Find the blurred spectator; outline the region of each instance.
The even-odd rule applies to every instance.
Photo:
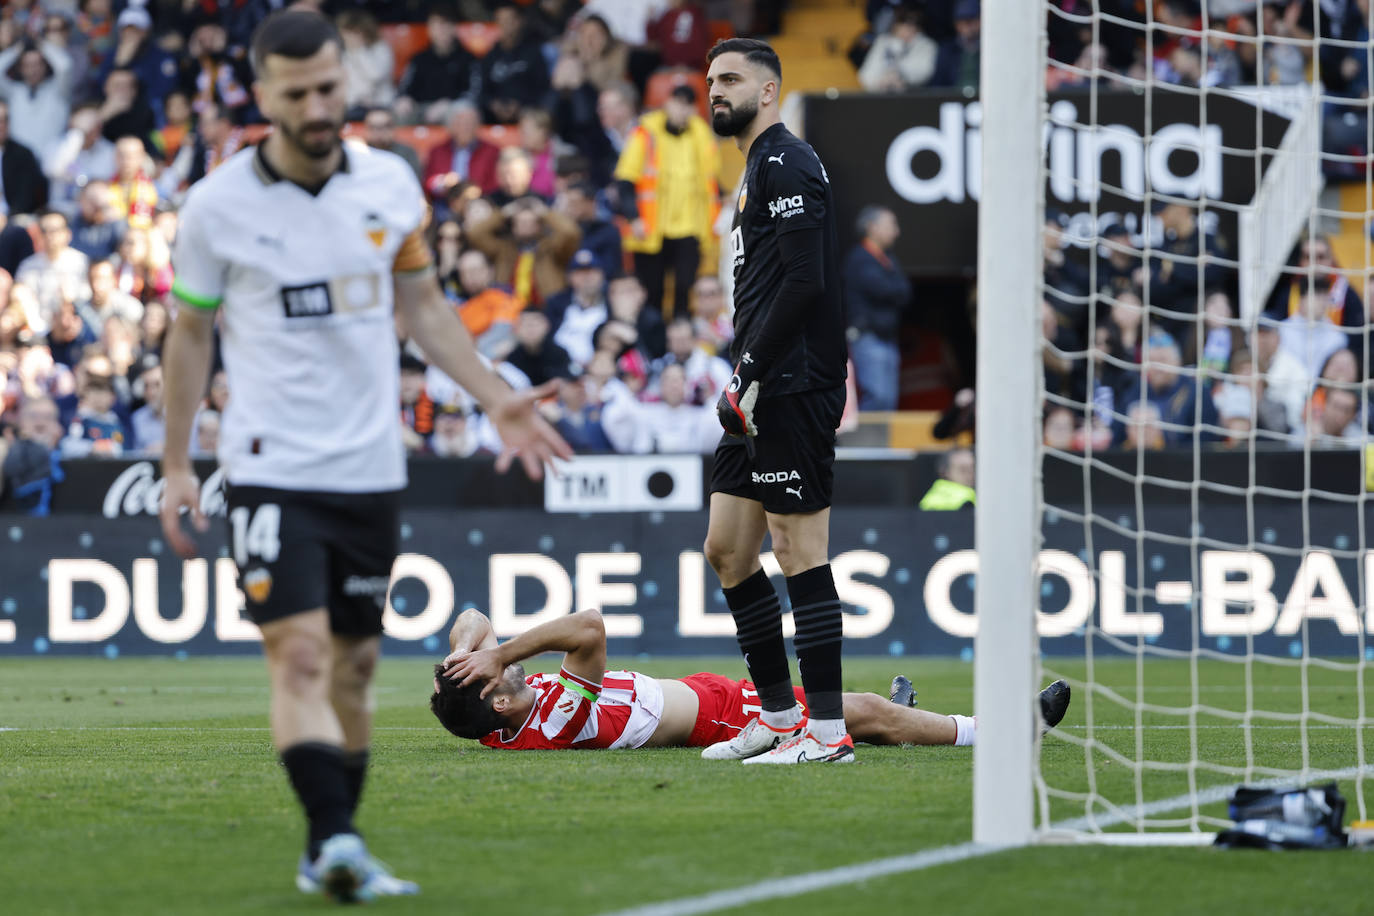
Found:
[[[1155,248],[1164,256],[1149,259],[1147,295],[1152,306],[1187,314],[1195,314],[1199,309],[1199,299],[1206,291],[1225,287],[1228,269],[1225,262],[1230,256],[1229,244],[1218,236],[1203,231],[1198,222],[1194,204],[1189,202],[1156,201],[1156,208],[1165,239]],[[1157,318],[1171,334],[1185,334],[1191,323],[1180,318]]]
[[[610,318],[605,271],[593,252],[582,248],[575,253],[568,267],[568,288],[549,298],[545,308],[551,326],[554,330],[553,339],[578,365],[585,365],[594,352],[594,335],[597,329]]]
[[[620,320],[634,328],[637,335],[636,344],[650,360],[661,359],[667,351],[665,322],[660,312],[647,307],[647,293],[639,279],[632,275],[623,275],[610,280],[607,287],[607,297],[611,318]]]
[[[858,377],[861,410],[897,410],[901,352],[898,339],[903,313],[911,303],[911,284],[901,267],[894,262],[890,253],[900,233],[895,214],[886,208],[870,205],[860,211],[856,225],[862,239],[849,253],[843,271],[844,290],[849,321],[848,338]]]
[[[237,152],[243,144],[243,130],[235,125],[218,101],[207,101],[201,107],[194,134],[182,144],[179,153],[165,173],[161,187],[164,192],[176,192],[184,190],[204,177]]]
[[[975,486],[976,472],[974,453],[969,448],[953,448],[942,454],[937,465],[937,478],[918,505],[923,511],[950,511],[973,507],[976,502]]]
[[[48,202],[48,182],[32,149],[12,137],[10,129],[10,105],[0,100],[0,185],[3,185],[4,205],[10,214],[26,214],[35,212]]]
[[[1352,349],[1362,355],[1364,350],[1365,310],[1360,294],[1348,280],[1335,260],[1330,240],[1327,236],[1320,234],[1300,239],[1287,270],[1288,280],[1277,282],[1265,308],[1266,315],[1280,321],[1301,311],[1310,281],[1317,281],[1317,289],[1325,291],[1327,317],[1332,324],[1345,329]]]
[[[13,122],[9,129],[10,137],[37,155],[43,155],[55,145],[65,126],[71,103],[71,60],[66,51],[53,42],[45,40],[36,44],[25,42],[18,43],[0,52],[0,94],[8,103]]]
[[[1348,338],[1333,321],[1328,306],[1330,299],[1330,279],[1324,275],[1315,278],[1301,302],[1299,310],[1279,322],[1280,347],[1301,362],[1309,379],[1318,379],[1322,367],[1332,354],[1348,345]]]
[[[1217,418],[1210,390],[1202,385],[1199,377],[1179,372],[1182,365],[1181,352],[1175,340],[1164,331],[1154,331],[1143,347],[1141,370],[1127,387],[1122,401],[1129,404],[1139,401],[1149,402],[1158,410],[1165,443],[1171,446],[1192,444],[1195,426],[1217,426]],[[1199,432],[1202,442],[1213,440],[1215,435],[1204,430]],[[1120,429],[1117,436],[1124,436],[1126,430]]]
[[[935,42],[921,31],[919,14],[913,9],[901,8],[896,11],[887,33],[877,36],[858,73],[858,78],[864,89],[870,92],[900,92],[923,86],[932,79],[939,50]]]
[[[459,100],[452,105],[447,122],[448,139],[431,150],[427,158],[424,181],[426,189],[433,198],[442,199],[447,191],[463,182],[469,182],[478,187],[484,195],[491,193],[497,188],[497,164],[501,150],[479,138],[480,115],[475,105],[467,100]]]
[[[585,377],[571,380],[560,386],[557,402],[551,418],[556,429],[578,454],[608,453],[614,450],[601,424],[601,405],[590,396],[589,382]]]
[[[368,11],[354,8],[341,12],[337,18],[336,23],[344,45],[342,61],[346,77],[346,96],[350,119],[354,119],[366,109],[390,104],[395,94],[393,75],[395,64],[393,52],[381,35],[377,21]]]
[[[114,265],[108,260],[92,261],[88,271],[88,283],[89,297],[80,302],[84,307],[89,308],[95,320],[101,324],[116,316],[136,326],[143,318],[145,307],[139,300],[118,289]]]
[[[416,150],[410,146],[395,139],[395,118],[390,109],[383,107],[373,107],[366,112],[363,119],[364,139],[369,147],[392,153],[404,159],[420,180],[424,177],[424,170]]]
[[[734,337],[733,321],[727,312],[723,285],[718,277],[709,273],[698,278],[693,286],[692,319],[697,338],[704,347],[717,354],[727,354]]]
[[[145,302],[154,297],[167,295],[171,288],[173,277],[168,247],[160,233],[151,232],[146,228],[131,226],[121,241],[116,257],[112,259],[116,269],[116,282],[119,289]]]
[[[543,108],[551,113],[555,132],[562,140],[576,148],[588,160],[588,169],[603,186],[609,180],[614,153],[608,153],[610,141],[600,122],[597,109],[599,94],[595,86],[587,80],[580,60],[574,56],[564,54],[556,61],[551,74],[551,87],[543,102]],[[603,162],[611,158],[609,165]]]
[[[425,375],[427,367],[423,361],[403,352],[400,358],[400,414],[403,441],[407,452],[412,454],[426,450],[428,438],[434,431],[435,405],[425,390]]]
[[[108,73],[105,79],[103,100],[100,107],[103,134],[105,138],[117,144],[121,137],[137,137],[149,152],[156,149],[153,137],[156,130],[156,114],[133,71],[126,68],[116,68]]]
[[[706,55],[712,43],[708,16],[699,4],[690,0],[666,0],[666,8],[647,25],[646,34],[648,45],[658,52],[661,67],[681,67],[704,72]]]
[[[507,291],[493,285],[493,273],[491,262],[480,250],[470,249],[459,256],[458,266],[464,299],[458,310],[459,315],[482,355],[495,359],[503,357],[514,345],[514,325],[522,309],[520,303]]]
[[[76,414],[61,445],[63,457],[83,457],[89,455],[104,457],[120,457],[129,438],[122,422],[115,411],[116,396],[112,381],[109,377],[88,376],[80,389]]]
[[[162,49],[150,35],[152,23],[148,10],[130,5],[120,13],[116,22],[117,43],[97,81],[104,86],[107,73],[113,69],[130,69],[136,75],[138,84],[155,107],[176,87],[178,69],[175,57]]]
[[[1088,273],[1082,264],[1067,255],[1064,235],[1065,217],[1057,211],[1047,210],[1042,228],[1042,265],[1045,295],[1058,314],[1060,322],[1076,335],[1083,336],[1087,329],[1087,297],[1089,282]]]
[[[37,334],[45,334],[62,301],[73,302],[84,296],[89,260],[85,255],[70,246],[71,232],[66,217],[57,211],[49,210],[39,214],[39,227],[42,239],[40,250],[19,265],[15,280],[33,292],[37,313],[28,315],[30,328]]]
[[[212,374],[208,395],[206,401],[208,407],[222,414],[226,408],[230,394],[227,381],[227,372],[221,368]]]
[[[480,446],[476,430],[470,416],[460,405],[444,404],[438,407],[435,416],[434,431],[429,440],[430,450],[438,457],[468,457],[476,453]]]
[[[446,298],[455,305],[461,304],[465,296],[459,271],[459,259],[463,251],[463,232],[461,224],[456,217],[448,217],[439,221],[434,229],[434,249],[437,278]]]
[[[675,319],[666,328],[667,353],[655,363],[655,377],[651,380],[650,391],[657,394],[663,370],[670,365],[680,365],[684,371],[687,399],[694,404],[714,405],[732,377],[733,369],[726,360],[707,351],[700,346],[691,320],[684,317]]]
[[[1285,436],[1292,430],[1284,406],[1270,395],[1264,375],[1257,371],[1249,349],[1241,348],[1232,353],[1229,380],[1223,383],[1214,398],[1222,425],[1232,434],[1232,441],[1243,441],[1252,429]]]
[[[621,83],[601,91],[597,99],[596,106],[598,129],[592,131],[578,146],[589,159],[592,180],[600,185],[610,181],[626,146],[637,125],[638,96],[634,87],[628,83]]]
[[[209,459],[217,457],[221,424],[221,413],[213,409],[203,409],[195,415],[193,439],[190,450],[190,456],[195,459]]]
[[[517,146],[510,146],[501,150],[498,160],[497,171],[497,189],[488,196],[493,205],[500,208],[526,197],[533,199],[537,197],[547,204],[552,200],[531,190],[533,175],[533,162],[529,153]]]
[[[81,360],[86,347],[99,341],[98,324],[86,310],[80,309],[69,301],[63,301],[54,315],[46,338],[47,344],[55,362],[73,367]]]
[[[54,487],[65,479],[60,463],[57,445],[62,435],[57,406],[50,398],[35,395],[23,402],[19,412],[18,437],[8,450],[0,467],[0,504],[8,511],[16,511],[33,516],[45,516],[49,514]]]
[[[153,359],[146,362],[135,383],[136,393],[143,400],[144,404],[133,412],[130,423],[134,448],[142,454],[155,457],[161,455],[165,439],[165,407],[163,397],[163,382],[161,365]]]
[[[1076,430],[1076,419],[1072,410],[1064,406],[1047,406],[1044,413],[1042,442],[1046,447],[1065,451],[1074,450],[1074,434]]]
[[[150,227],[159,201],[159,193],[152,177],[155,169],[144,145],[136,136],[123,136],[116,143],[116,161],[117,169],[114,181],[110,184],[111,204],[117,217],[126,221],[131,229],[144,229]]]
[[[580,235],[576,225],[566,217],[553,211],[537,198],[526,198],[507,205],[467,231],[470,243],[488,256],[495,265],[497,282],[509,286],[522,304],[541,304],[566,286],[565,271],[579,243]]]
[[[1071,397],[1074,381],[1074,362],[1071,354],[1081,348],[1080,338],[1060,320],[1059,315],[1046,299],[1041,300],[1041,332],[1044,339],[1042,350],[1042,361],[1044,373],[1044,392]]]
[[[954,88],[969,96],[976,94],[979,83],[980,51],[980,0],[957,0],[954,6],[954,25],[956,36],[940,45],[934,72],[929,85]]]
[[[1262,318],[1255,329],[1257,367],[1265,382],[1268,391],[1283,408],[1286,419],[1285,430],[1296,432],[1302,428],[1304,408],[1312,382],[1312,377],[1301,359],[1290,353],[1280,345],[1281,338],[1278,324]]]
[[[599,91],[628,78],[629,49],[624,43],[613,36],[605,20],[597,14],[588,14],[580,17],[579,21],[569,29],[561,50],[560,58],[571,57],[581,64],[581,71],[585,76],[586,81]]]
[[[690,291],[698,273],[702,251],[713,241],[713,224],[719,209],[719,156],[713,131],[696,112],[696,92],[689,86],[677,86],[662,109],[644,115],[624,148],[614,174],[620,184],[621,213],[632,222],[623,246],[634,255],[635,272],[647,291],[649,309],[662,311],[666,272],[671,269],[674,276],[674,315],[688,315]]]
[[[556,203],[563,213],[575,222],[581,233],[581,247],[591,251],[609,275],[619,274],[623,259],[620,232],[613,223],[602,218],[597,204],[595,187],[587,180],[573,182],[565,190]]]
[[[498,40],[480,61],[480,87],[479,96],[487,123],[514,124],[524,106],[538,106],[551,85],[542,52],[537,42],[525,34],[523,7],[511,2],[502,2],[496,7],[494,20],[498,28]]]
[[[168,325],[168,314],[165,306],[160,300],[154,299],[144,305],[144,311],[139,326],[139,336],[140,352],[145,355],[151,354],[160,356]]]
[[[1134,401],[1127,406],[1122,448],[1130,450],[1157,450],[1165,447],[1166,441],[1161,412],[1157,404],[1149,401]]]
[[[429,11],[426,21],[428,45],[410,60],[397,87],[398,96],[394,105],[395,114],[403,120],[436,123],[443,121],[450,103],[457,98],[468,96],[474,88],[478,67],[476,60],[458,40],[456,31],[457,15],[451,4],[435,3]]]
[[[1138,292],[1137,283],[1143,275],[1140,271],[1144,263],[1133,244],[1130,230],[1121,222],[1114,222],[1101,230],[1101,243],[1098,248],[1096,283],[1098,292],[1106,296],[1115,297],[1126,291]]]
[[[522,311],[516,323],[514,335],[516,345],[505,360],[525,375],[533,386],[540,385],[554,378],[566,378],[572,374],[571,359],[567,351],[552,340],[550,322],[546,314],[536,306],[529,306]]]
[[[1360,395],[1350,388],[1323,384],[1315,392],[1322,397],[1314,397],[1308,408],[1303,440],[1313,448],[1352,448],[1365,443],[1369,437],[1358,419],[1360,411]],[[1296,444],[1302,446],[1302,440]]]
[[[114,144],[102,135],[103,124],[97,104],[88,103],[75,107],[69,121],[69,129],[55,149],[44,161],[45,171],[52,183],[50,190],[51,206],[74,209],[79,191],[90,179],[113,180],[117,170]]]
[[[236,123],[243,123],[254,102],[248,88],[252,85],[252,72],[243,56],[229,54],[228,35],[220,20],[201,20],[191,32],[187,44],[183,66],[182,87],[190,94],[193,113],[203,118],[207,106],[216,104],[221,115]]]
[[[78,211],[72,225],[72,247],[84,254],[93,261],[103,260],[114,253],[127,227],[116,211],[108,182],[101,179],[93,179],[81,191]]]
[[[188,95],[180,89],[168,95],[164,102],[164,115],[162,124],[153,135],[153,142],[165,162],[174,162],[182,147],[191,134],[193,127],[192,111]]]
[[[661,374],[658,401],[638,405],[636,430],[632,450],[636,454],[659,453],[672,454],[709,453],[714,451],[721,438],[714,403],[707,405],[693,404],[688,399],[685,373],[682,366],[676,363],[665,366]]]
[[[0,270],[12,277],[17,270],[20,263],[34,253],[33,239],[27,230],[10,222],[7,215],[0,211]]]
[[[521,114],[519,121],[520,147],[530,157],[531,175],[528,187],[530,191],[548,200],[552,200],[555,193],[555,171],[559,150],[553,134],[553,122],[549,113],[541,109],[528,109]]]

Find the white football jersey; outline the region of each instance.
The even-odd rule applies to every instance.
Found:
[[[427,209],[422,191],[409,165],[395,155],[346,142],[341,167],[315,195],[276,174],[257,149],[242,150],[193,187],[182,210],[173,256],[175,294],[192,308],[221,309],[222,350],[230,396],[223,420],[218,458],[229,483],[297,490],[360,492],[396,490],[406,485],[406,467],[399,420],[399,353],[393,322],[392,272],[429,266],[422,235]]]

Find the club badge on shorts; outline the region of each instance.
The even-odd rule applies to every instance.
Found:
[[[268,570],[260,567],[245,573],[242,578],[242,588],[249,599],[254,603],[260,605],[266,602],[271,592],[273,584],[273,578]]]

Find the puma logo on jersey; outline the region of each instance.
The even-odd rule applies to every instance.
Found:
[[[785,490],[786,493],[795,495],[800,501],[803,498],[801,493],[802,487],[800,484],[797,488],[786,487]]]
[[[775,161],[782,166],[783,162],[783,156],[785,155],[785,151],[775,156],[771,156],[767,157],[767,161],[771,162]]]
[[[775,218],[779,216],[786,218],[804,212],[804,203],[801,194],[790,197],[781,197],[769,203],[770,217]]]
[[[746,365],[752,365],[754,361],[750,353],[746,351],[741,358],[741,362]]]
[[[789,471],[761,472],[752,472],[752,479],[754,484],[765,483],[784,483],[794,480],[800,480],[800,474],[794,469]]]

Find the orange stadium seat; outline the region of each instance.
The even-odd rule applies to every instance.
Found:
[[[689,85],[697,92],[697,109],[703,117],[708,117],[707,88],[704,73],[683,68],[668,68],[659,70],[652,74],[646,85],[644,104],[645,109],[656,109],[662,107],[674,88],[680,85]]]
[[[478,134],[481,139],[497,147],[505,147],[519,144],[519,131],[515,126],[495,125],[484,125],[478,128]]]
[[[394,56],[394,68],[393,77],[395,81],[399,81],[411,58],[420,51],[427,47],[429,42],[426,26],[422,23],[399,23],[380,25],[380,31],[383,38],[391,48]]]
[[[733,24],[729,21],[725,20],[709,20],[708,24],[712,45],[717,41],[730,38],[735,37],[735,32]]]
[[[456,27],[459,40],[466,49],[476,57],[483,57],[496,41],[498,36],[498,28],[494,23],[480,22],[460,22]]]

